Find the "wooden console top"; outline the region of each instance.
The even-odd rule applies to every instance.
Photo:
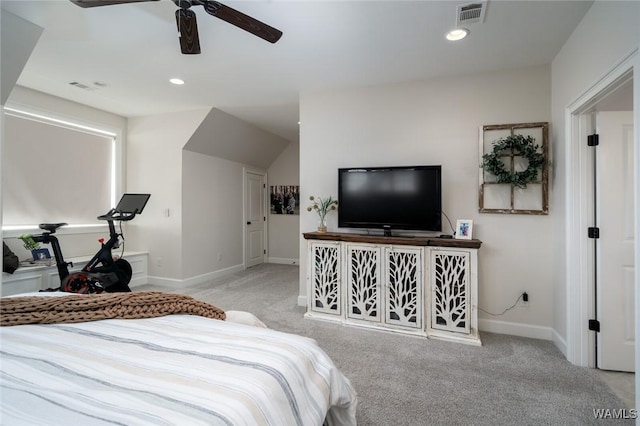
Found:
[[[389,237],[380,235],[369,235],[353,233],[321,232],[309,232],[303,233],[304,239],[335,241],[355,242],[377,244],[390,244],[399,245],[422,246],[456,247],[461,248],[480,248],[482,241],[475,239],[468,240],[462,239],[417,236],[413,237],[405,236],[393,236]]]

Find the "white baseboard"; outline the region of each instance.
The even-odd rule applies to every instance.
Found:
[[[175,288],[181,286],[182,280],[169,278],[152,276],[148,276],[146,284],[150,284],[168,288]]]
[[[213,279],[217,278],[233,273],[239,272],[245,269],[243,264],[233,266],[204,274],[186,279],[181,281],[183,286],[193,286],[199,284],[204,283]]]
[[[147,277],[147,283],[163,287],[172,288],[195,286],[196,285],[207,282],[213,279],[244,270],[244,265],[241,264],[219,270],[196,276],[185,279],[177,279],[160,277],[150,276]]]
[[[567,343],[565,339],[556,332],[556,330],[552,330],[552,341],[565,357],[566,359],[567,355]]]
[[[478,322],[479,330],[488,332],[518,336],[546,340],[553,340],[553,329],[549,327],[538,326],[519,323],[515,323],[488,319],[479,319]]]
[[[281,264],[294,265],[299,265],[299,259],[280,258],[272,257],[268,257],[266,260],[267,263]]]
[[[298,306],[304,307],[308,307],[307,306],[308,299],[307,296],[298,295]]]
[[[129,284],[130,289],[131,288],[143,285],[148,283],[148,277],[146,276],[142,276],[144,277],[132,278],[132,279]]]

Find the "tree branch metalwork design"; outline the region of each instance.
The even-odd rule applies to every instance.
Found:
[[[419,257],[416,253],[412,253],[397,251],[390,251],[388,255],[388,282],[387,317],[388,322],[411,326],[415,327],[418,326],[418,306],[420,306],[418,299],[419,294],[418,269],[418,261]]]
[[[339,313],[340,300],[339,297],[339,282],[338,247],[316,246],[313,251],[314,255],[313,263],[314,265],[313,288],[314,295],[313,300],[314,305],[312,308],[317,311],[322,311],[332,313]]]
[[[377,319],[379,315],[379,304],[378,251],[374,249],[353,249],[349,252],[350,270],[349,282],[350,296],[349,316],[353,318],[370,319]]]
[[[465,254],[443,253],[435,253],[434,264],[435,279],[434,284],[434,296],[432,302],[432,308],[434,312],[435,323],[432,327],[456,331],[462,331],[466,330],[468,323],[467,303],[468,299],[467,290],[467,286],[468,278],[466,273],[467,263],[467,257]]]

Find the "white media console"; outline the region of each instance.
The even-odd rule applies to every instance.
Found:
[[[311,232],[302,234],[308,242],[307,294],[308,298],[306,317],[340,322],[346,324],[480,345],[477,323],[477,253],[482,241],[425,237],[389,237],[342,233]]]

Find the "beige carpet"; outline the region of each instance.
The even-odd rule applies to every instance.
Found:
[[[479,347],[381,332],[304,319],[304,309],[297,306],[299,271],[297,266],[263,264],[240,273],[227,276],[199,286],[171,291],[186,294],[228,310],[244,310],[254,313],[271,328],[315,338],[352,382],[359,394],[358,425],[578,425],[603,424],[593,416],[595,409],[623,409],[625,405],[602,380],[594,370],[572,366],[551,342],[482,332],[483,347]],[[162,288],[148,285],[133,290],[157,290]],[[633,424],[633,420],[618,420],[615,424]]]

